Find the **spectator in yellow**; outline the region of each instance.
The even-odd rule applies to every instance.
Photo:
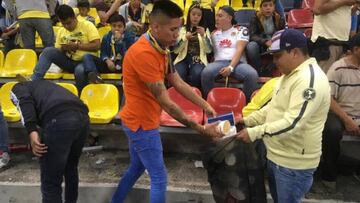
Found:
[[[77,66],[81,63],[84,55],[87,54],[91,54],[96,55],[100,45],[100,38],[96,27],[91,23],[87,21],[78,21],[72,8],[67,5],[61,5],[57,10],[57,15],[64,27],[58,31],[55,47],[49,47],[44,49],[35,68],[32,76],[32,80],[37,80],[42,79],[50,67],[52,62],[64,70],[71,73],[75,72],[76,85],[80,90],[84,84],[80,82],[85,75],[77,74],[75,70]]]

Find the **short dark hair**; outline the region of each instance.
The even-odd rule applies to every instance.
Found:
[[[112,24],[110,23],[121,22],[125,27],[126,22],[125,24],[125,20],[123,16],[116,13],[112,15],[111,15],[108,20],[108,23]]]
[[[56,13],[56,14],[60,20],[65,20],[69,18],[75,18],[75,14],[73,8],[69,6],[64,4],[65,5],[61,5],[57,8]]]
[[[80,0],[79,2],[78,0],[77,7],[80,8],[86,8],[90,9],[90,5],[89,1],[85,0]]]
[[[262,0],[260,4],[260,8],[264,3],[269,2],[275,3],[274,0]]]
[[[175,3],[169,0],[160,0],[156,2],[155,1],[152,12],[150,14],[150,19],[154,17],[159,15],[163,15],[169,18],[179,18],[183,16],[183,12],[181,8]]]

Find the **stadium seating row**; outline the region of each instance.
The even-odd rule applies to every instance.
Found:
[[[89,110],[90,123],[95,124],[105,124],[111,122],[117,114],[119,110],[119,103],[120,99],[118,90],[114,85],[110,84],[90,84],[85,87],[82,91],[80,95],[80,99],[88,106]],[[16,122],[20,120],[20,114],[16,107],[12,102],[10,98],[10,93],[13,87],[17,82],[8,82],[0,88],[1,105],[4,115],[5,119],[9,122]],[[78,92],[77,88],[73,85],[69,83],[56,83],[59,85],[67,89],[75,95],[78,96]]]

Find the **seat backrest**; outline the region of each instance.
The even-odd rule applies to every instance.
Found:
[[[235,20],[236,20],[238,25],[249,27],[251,19],[255,16],[256,12],[256,10],[254,9],[241,9],[243,10],[236,11],[235,14]]]
[[[78,96],[78,91],[75,85],[74,85],[70,83],[57,83],[58,85],[68,90],[74,94],[74,95]]]
[[[308,28],[304,30],[304,33],[307,38],[311,38],[312,34],[312,28]]]
[[[3,68],[4,62],[4,55],[3,51],[0,50],[0,69]]]
[[[306,9],[293,9],[289,11],[288,18],[288,24],[289,28],[303,28],[312,27],[314,19],[313,14],[310,10]]]
[[[11,92],[14,85],[18,83],[16,82],[7,82],[9,83],[5,83],[0,89],[0,96],[1,108],[5,110],[9,110],[13,109],[17,111],[17,107],[13,104],[11,100],[10,93]]]
[[[232,112],[234,112],[234,115],[242,114],[242,110],[246,103],[246,98],[244,94],[240,89],[234,88],[213,88],[208,94],[207,98],[207,102],[213,107],[218,114],[222,114]]]
[[[94,111],[101,112],[105,111],[108,112],[112,112],[117,113],[119,109],[119,94],[117,89],[114,85],[110,84],[90,84],[86,86],[85,86],[82,91],[80,97],[80,98],[88,107],[90,112],[96,112]]]
[[[30,49],[13,49],[7,53],[4,64],[4,70],[11,70],[9,71],[18,70],[25,70],[28,72],[32,72],[37,62],[37,57],[36,52]]]
[[[174,87],[172,87],[168,89],[168,93],[170,98],[183,110],[195,110],[201,112],[202,112],[202,109],[200,107],[188,100],[179,93],[178,93]],[[193,92],[200,96],[201,96],[201,94],[200,90],[194,87],[192,87]]]
[[[280,0],[283,6],[285,11],[291,11],[289,10],[293,9],[294,4],[294,0]]]
[[[106,26],[98,28],[98,29],[99,34],[101,41],[104,36],[105,35],[111,30],[111,27],[109,26]]]
[[[303,0],[302,3],[302,8],[304,9],[308,9],[312,10],[314,8],[315,0]]]
[[[232,0],[231,3],[232,8],[236,9],[234,10],[247,9],[251,9],[251,8],[255,9],[259,9],[259,6],[261,2],[261,0]]]

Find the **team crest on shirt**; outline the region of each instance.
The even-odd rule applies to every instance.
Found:
[[[248,36],[249,34],[249,33],[248,29],[243,29],[242,33],[244,37],[245,36]]]
[[[308,88],[304,90],[303,94],[303,98],[307,101],[314,99],[316,95],[316,91],[312,88]]]
[[[219,46],[223,48],[230,47],[231,47],[232,43],[231,40],[227,39],[222,40],[220,41]]]

